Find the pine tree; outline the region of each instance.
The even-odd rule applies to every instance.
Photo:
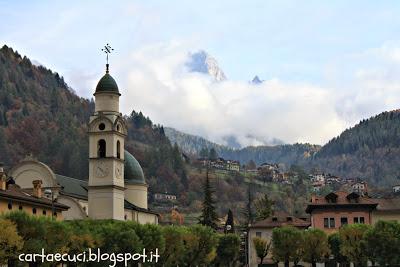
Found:
[[[243,211],[243,214],[245,218],[246,224],[245,226],[249,225],[249,224],[253,223],[255,216],[253,210],[253,196],[252,191],[251,184],[249,184],[248,189],[247,200],[246,205]]]
[[[212,160],[216,160],[218,157],[218,155],[215,149],[213,148],[211,148],[209,152],[209,159]]]
[[[227,221],[226,219],[225,228],[225,233],[235,233],[234,224],[233,214],[230,208],[228,211]],[[230,227],[227,226],[229,225]]]
[[[218,219],[215,208],[215,202],[213,198],[214,190],[210,182],[209,173],[208,169],[207,167],[205,183],[203,187],[204,197],[202,211],[202,213],[199,220],[200,224],[208,226],[216,230],[217,228],[217,221]]]

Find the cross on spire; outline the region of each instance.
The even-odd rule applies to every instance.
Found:
[[[105,48],[100,49],[106,54],[106,73],[109,73],[109,65],[108,60],[109,54],[113,51],[115,50],[107,43],[104,47]]]

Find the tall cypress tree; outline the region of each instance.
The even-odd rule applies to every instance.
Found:
[[[216,230],[217,228],[217,222],[218,218],[215,209],[215,202],[213,198],[214,190],[210,182],[208,164],[207,166],[206,177],[205,182],[203,186],[204,198],[203,202],[202,213],[199,220],[200,224],[208,226]]]
[[[234,224],[233,214],[231,208],[230,210],[229,208],[228,213],[227,219],[225,225],[225,231],[223,232],[228,233],[235,233]]]

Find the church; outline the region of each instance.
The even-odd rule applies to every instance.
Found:
[[[62,217],[66,220],[83,219],[87,218],[96,219],[107,219],[135,221],[142,224],[147,223],[158,224],[158,214],[148,209],[148,188],[141,166],[134,156],[124,149],[124,142],[127,135],[127,126],[119,110],[119,100],[121,95],[116,82],[109,72],[109,63],[106,67],[106,73],[99,81],[94,92],[95,102],[95,110],[88,123],[89,151],[88,155],[89,165],[89,176],[87,181],[56,174],[44,163],[38,161],[30,155],[11,169],[8,174],[22,190],[29,192],[38,189],[33,187],[34,181],[41,181],[38,188],[46,193],[42,195],[57,203],[70,207],[62,212]]]

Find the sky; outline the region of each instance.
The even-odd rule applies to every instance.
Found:
[[[400,1],[270,1],[266,0],[174,1],[151,0],[141,1],[0,1],[0,45],[6,44],[31,59],[61,74],[69,85],[82,97],[91,97],[97,82],[104,72],[105,57],[100,50],[105,43],[110,43],[115,50],[110,59],[111,73],[119,85],[122,94],[121,103],[123,113],[140,110],[155,122],[189,133],[199,135],[222,144],[233,138],[242,146],[269,144],[278,139],[285,143],[305,142],[323,144],[363,119],[388,110],[398,109],[400,99]],[[205,49],[217,62],[229,80],[217,83],[206,75],[191,73],[185,68],[189,53]],[[248,83],[256,74],[265,81],[256,87]]]

